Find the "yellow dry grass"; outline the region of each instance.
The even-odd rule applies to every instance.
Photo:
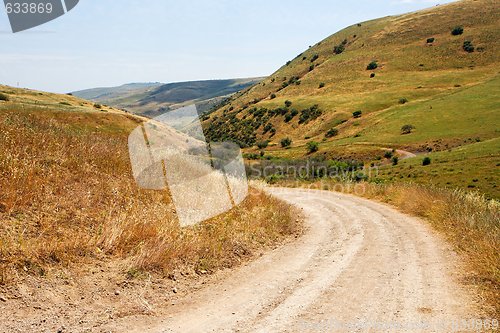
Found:
[[[139,189],[132,178],[127,146],[127,136],[142,121],[124,113],[67,111],[55,104],[51,108],[9,102],[0,109],[0,284],[12,282],[16,273],[25,271],[29,274],[50,275],[53,268],[75,266],[82,263],[90,265],[104,255],[109,259],[128,258],[133,271],[153,270],[165,273],[179,265],[188,266],[209,271],[234,264],[257,248],[274,244],[297,231],[296,218],[286,205],[256,190],[243,202],[242,206],[200,225],[188,228],[180,228],[170,199],[166,191],[148,191]]]

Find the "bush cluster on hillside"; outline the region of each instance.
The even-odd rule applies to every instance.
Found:
[[[415,127],[412,125],[408,124],[403,126],[402,126],[401,130],[401,134],[410,134]]]
[[[338,45],[334,46],[334,50],[333,50],[335,54],[340,54],[344,52],[345,51],[345,47],[348,42],[347,39],[344,39],[344,41]]]
[[[325,135],[325,137],[330,138],[338,135],[339,133],[338,129],[334,128],[331,128]]]
[[[309,121],[317,119],[322,113],[322,111],[320,110],[318,105],[314,105],[308,109],[301,110],[301,114],[299,120],[299,124],[306,123],[310,122]]]
[[[353,117],[356,118],[360,118],[362,115],[362,111],[360,110],[353,112]]]
[[[454,28],[453,29],[451,33],[455,36],[463,34],[464,30],[465,29],[461,26],[458,26]]]
[[[469,53],[470,53],[474,52],[475,48],[472,43],[473,42],[466,40],[463,44],[463,50]]]
[[[288,138],[284,138],[280,141],[281,147],[286,148],[291,146],[292,142],[292,140],[291,139],[287,137]]]
[[[309,153],[313,153],[318,151],[319,149],[319,143],[314,141],[311,141],[307,143],[307,149]]]
[[[373,70],[377,68],[378,68],[378,64],[377,61],[373,61],[369,63],[367,67],[367,70]]]

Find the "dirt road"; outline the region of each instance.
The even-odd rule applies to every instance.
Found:
[[[160,320],[154,319],[124,321],[118,326],[109,327],[111,331],[144,332],[388,332],[453,332],[451,324],[454,320],[472,317],[470,298],[457,282],[453,272],[458,271],[454,254],[444,244],[422,221],[402,214],[384,205],[355,197],[329,192],[294,189],[271,189],[273,194],[302,208],[306,219],[307,230],[304,236],[263,256],[231,273],[228,278],[200,290],[173,306],[169,314]],[[432,328],[421,327],[422,323],[436,325]]]

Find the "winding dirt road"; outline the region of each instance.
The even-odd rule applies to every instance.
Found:
[[[295,189],[270,189],[274,195],[303,209],[307,228],[305,235],[232,272],[228,278],[196,292],[173,307],[169,315],[154,323],[123,323],[129,332],[383,332],[453,332],[452,322],[459,319],[472,318],[471,299],[456,281],[454,273],[458,270],[453,252],[421,221],[398,212],[382,204],[351,196],[330,192]]]

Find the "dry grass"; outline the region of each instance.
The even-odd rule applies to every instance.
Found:
[[[13,104],[0,111],[0,283],[8,283],[17,271],[40,275],[48,274],[53,267],[92,262],[103,255],[119,258],[131,258],[132,269],[167,271],[179,265],[188,265],[198,269],[210,270],[231,265],[257,247],[267,244],[273,244],[296,231],[295,218],[285,205],[255,190],[240,208],[195,227],[179,228],[171,201],[166,192],[140,190],[136,185],[131,174],[127,145],[128,133],[137,126],[138,120],[128,115],[95,112],[91,113],[50,110]]]
[[[385,202],[395,206],[402,211],[411,215],[422,217],[430,223],[432,227],[444,235],[457,251],[466,258],[468,269],[467,275],[469,282],[479,287],[484,302],[485,310],[488,314],[497,318],[500,313],[500,302],[498,296],[500,292],[500,203],[495,200],[488,200],[481,194],[474,192],[466,192],[462,190],[452,190],[435,187],[406,183],[384,185],[369,183],[332,183],[323,181],[307,184],[295,182],[281,185],[294,186],[306,186],[312,189],[335,190]]]

